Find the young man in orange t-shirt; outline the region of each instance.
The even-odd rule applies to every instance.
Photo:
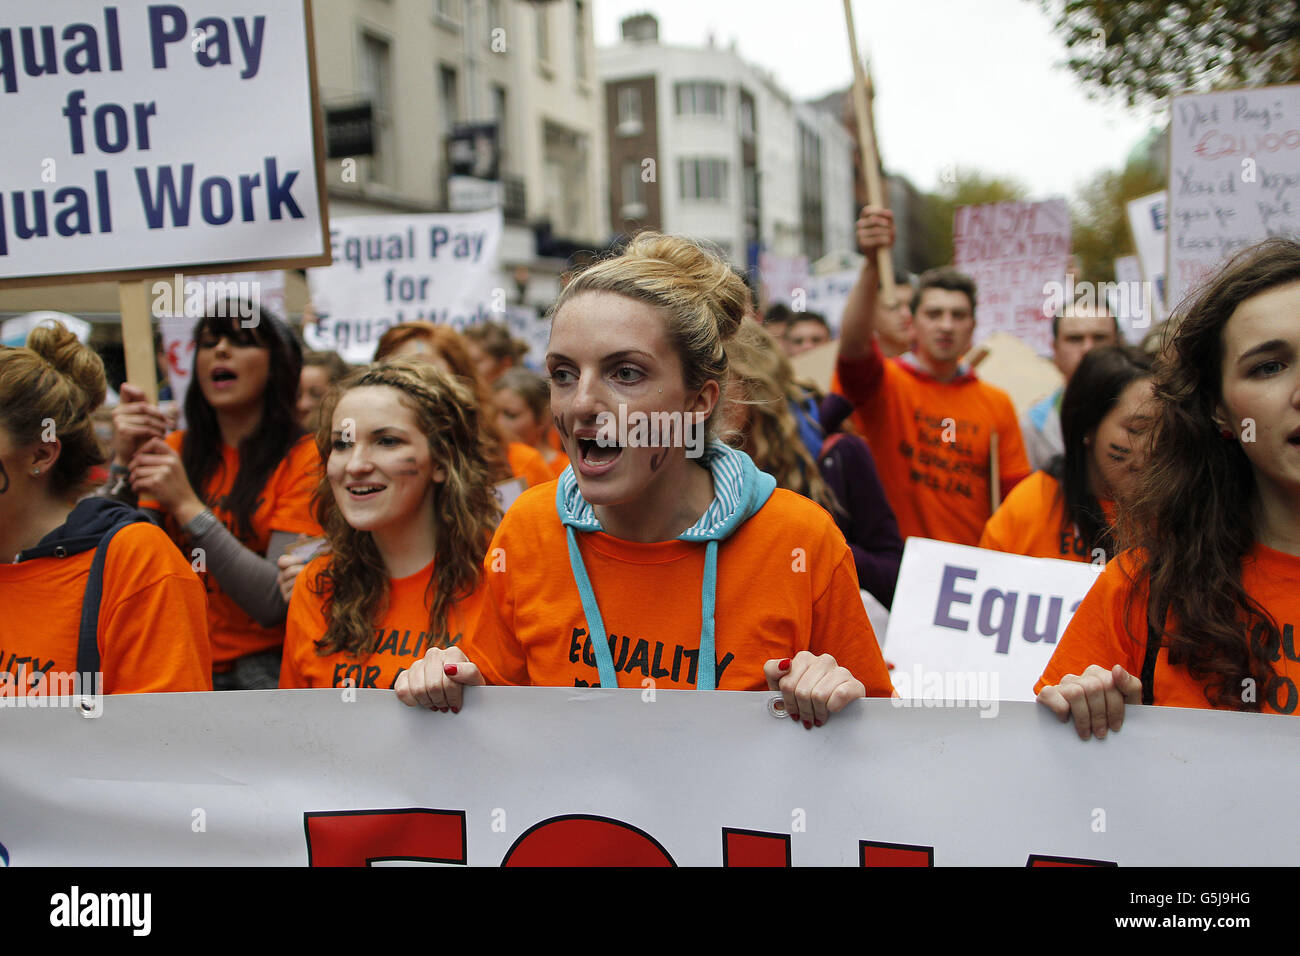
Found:
[[[975,546],[991,513],[992,435],[998,436],[997,473],[1003,497],[1030,472],[1014,408],[1007,393],[978,379],[962,358],[970,349],[975,323],[975,287],[970,278],[950,269],[931,270],[920,278],[913,301],[914,350],[887,361],[874,337],[878,276],[876,249],[892,244],[894,230],[890,211],[866,206],[857,224],[859,248],[867,256],[844,311],[834,387],[856,405],[854,421],[874,452],[881,478],[904,538],[913,535]]]

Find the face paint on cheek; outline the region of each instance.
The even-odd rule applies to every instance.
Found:
[[[4,468],[2,463],[0,463],[0,494],[6,494],[9,487],[9,479],[7,472]]]
[[[569,432],[558,417],[553,415],[553,423],[556,429],[562,437],[566,440],[570,437]]]
[[[399,469],[396,473],[398,476],[405,477],[417,475],[419,472],[419,468],[414,456],[410,456],[399,462]]]
[[[650,466],[652,472],[657,471],[666,460],[669,450],[667,447],[651,455]]]

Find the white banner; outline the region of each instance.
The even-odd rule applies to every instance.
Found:
[[[1152,312],[1156,306],[1155,296],[1149,300],[1144,296],[1124,293],[1141,288],[1144,280],[1138,256],[1125,256],[1114,260],[1116,288],[1108,292],[1107,303],[1110,313],[1118,318],[1124,341],[1133,345],[1139,345],[1152,327]]]
[[[977,288],[976,325],[973,344],[978,345],[996,331],[1008,332],[1032,347],[1039,355],[1051,355],[1051,316],[1043,314],[1044,305],[1052,299],[1052,283],[1063,287],[1070,253],[1071,229],[1068,209],[1064,198],[1033,202],[1011,201],[957,208],[954,213],[953,242],[953,266],[974,278]]]
[[[1134,707],[1120,733],[1086,743],[1037,704],[1004,703],[992,720],[980,709],[858,701],[813,732],[769,712],[770,693],[473,687],[458,716],[404,708],[389,691],[275,691],[123,696],[104,699],[101,717],[86,719],[73,709],[7,709],[0,713],[0,855],[12,866],[252,865],[573,863],[839,865],[1003,865],[1061,861],[1153,865],[1295,865],[1294,796],[1300,788],[1300,721],[1287,717]]]
[[[498,250],[504,225],[500,209],[474,213],[341,218],[332,220],[330,233],[334,262],[332,266],[307,270],[316,324],[304,326],[304,338],[310,348],[337,351],[347,362],[358,364],[370,362],[381,334],[393,325],[418,320],[449,324],[457,330],[500,317],[506,308],[505,291],[498,283]]]
[[[218,6],[186,0],[154,4],[89,4],[82,0],[43,0],[32,4],[7,4],[0,34],[0,129],[6,130],[4,163],[0,166],[0,279],[322,256],[325,251],[315,160],[307,32],[302,1],[227,0]]]
[[[1102,567],[1075,561],[1025,557],[911,536],[906,542],[883,652],[895,669],[891,673],[896,688],[904,697],[925,698],[959,696],[977,700],[1035,700],[1033,690],[1075,611]]]
[[[1270,236],[1300,237],[1300,88],[1298,84],[1173,98],[1170,134],[1168,293],[1166,300],[1171,310],[1203,280],[1214,273],[1232,254]]]
[[[831,328],[833,336],[838,337],[845,305],[859,274],[858,270],[854,269],[810,277],[806,284],[806,311],[819,313],[826,319]]]

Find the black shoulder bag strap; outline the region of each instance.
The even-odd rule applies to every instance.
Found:
[[[98,644],[98,628],[99,614],[102,597],[104,569],[110,540],[122,529],[147,518],[141,515],[124,519],[112,527],[101,537],[93,557],[84,593],[78,643],[77,662],[77,671],[82,674],[91,674],[99,671],[101,662]]]

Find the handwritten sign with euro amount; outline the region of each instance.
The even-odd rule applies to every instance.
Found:
[[[1170,138],[1168,302],[1172,308],[1214,272],[1233,254],[1271,236],[1300,238],[1300,86],[1285,86],[1180,97],[1174,100]]]

